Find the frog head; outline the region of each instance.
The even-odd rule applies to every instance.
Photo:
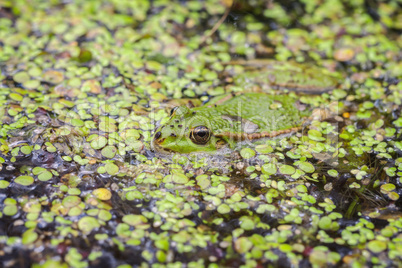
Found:
[[[203,151],[204,152],[210,152],[221,148],[227,143],[222,139],[214,136],[211,126],[211,121],[206,115],[198,114],[195,110],[191,110],[185,106],[180,106],[172,109],[171,112],[170,118],[167,123],[157,128],[152,139],[152,147],[156,150],[162,152],[171,152],[186,153]]]

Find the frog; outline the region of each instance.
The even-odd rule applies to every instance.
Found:
[[[224,94],[214,98],[204,105],[199,107],[179,106],[172,109],[168,121],[156,129],[152,138],[151,147],[154,151],[161,152],[183,153],[206,152],[214,152],[227,147],[233,149],[239,144],[266,138],[274,138],[299,131],[308,120],[312,113],[311,109],[303,109],[299,102],[300,94],[319,94],[330,91],[338,86],[340,78],[333,74],[329,74],[328,70],[311,65],[289,62],[283,62],[267,59],[243,60],[227,62],[224,75],[230,83],[226,88],[243,89],[239,92]],[[257,86],[260,89],[254,90]]]
[[[252,141],[264,138],[271,138],[298,131],[311,113],[308,109],[303,109],[303,105],[298,105],[298,96],[294,94],[268,94],[261,92],[248,92],[237,94],[228,93],[215,98],[203,106],[190,108],[184,105],[173,108],[168,121],[156,129],[152,139],[152,148],[158,152],[184,153],[205,152],[215,152],[223,148],[234,148],[239,142]]]

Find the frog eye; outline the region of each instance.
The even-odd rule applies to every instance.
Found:
[[[197,127],[191,131],[190,136],[190,138],[193,143],[202,145],[207,143],[209,140],[211,136],[211,132],[210,131],[207,127],[203,126],[199,126]]]
[[[170,116],[172,116],[174,112],[178,109],[178,106],[177,106],[173,108],[172,108],[170,112]]]

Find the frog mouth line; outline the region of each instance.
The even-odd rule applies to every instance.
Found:
[[[155,152],[161,152],[166,151],[163,147],[159,146],[154,140],[151,142],[151,150]]]
[[[160,147],[158,143],[157,143],[155,138],[153,136],[150,146],[152,151],[159,151],[163,149],[164,148]]]
[[[169,149],[163,147],[158,144],[155,139],[152,139],[150,146],[152,151],[154,152],[169,153],[177,153],[176,151]],[[226,147],[228,144],[227,142],[222,139],[219,139],[216,143],[216,149],[219,150],[226,148]]]
[[[151,150],[155,152],[165,152],[174,153],[174,151],[173,150],[161,147],[155,139],[152,139],[151,144]],[[162,139],[161,142],[163,141]]]

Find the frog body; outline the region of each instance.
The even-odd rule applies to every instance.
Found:
[[[207,105],[190,109],[185,106],[181,106],[172,110],[171,116],[167,123],[156,129],[152,142],[154,147],[157,151],[185,153],[198,152],[213,152],[226,146],[234,147],[239,141],[252,140],[269,137],[274,137],[283,134],[294,132],[300,129],[303,122],[309,114],[309,111],[300,111],[296,105],[297,100],[295,95],[270,95],[263,93],[244,93],[239,95],[228,94],[211,100]]]

